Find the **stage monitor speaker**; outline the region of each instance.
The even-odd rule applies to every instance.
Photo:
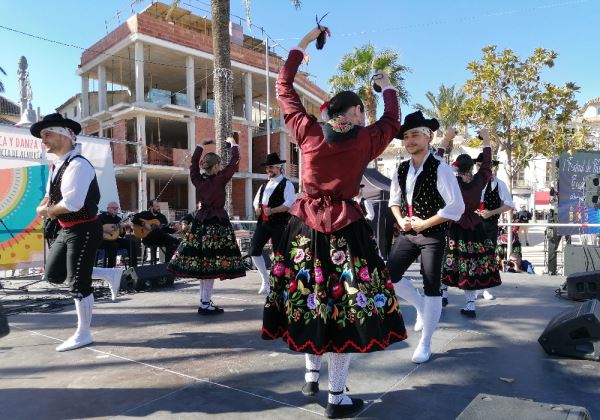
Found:
[[[559,314],[551,320],[538,340],[540,344],[549,355],[557,355],[575,358],[586,359],[600,361],[600,300],[590,300],[581,304],[575,309],[570,309]]]
[[[537,402],[527,399],[485,394],[482,393],[477,395],[463,411],[459,415],[455,420],[503,420],[507,419],[532,420],[592,420],[591,415],[587,409],[583,407],[560,404],[543,403]]]
[[[0,305],[0,338],[1,338],[9,334],[10,331],[7,317],[4,312],[4,310],[1,304]]]
[[[591,271],[568,275],[566,282],[566,286],[567,294],[570,299],[580,300],[595,299],[600,299],[600,271]]]
[[[131,267],[125,271],[122,281],[121,286],[122,289],[129,289],[133,288],[137,290],[141,290],[150,288],[167,287],[174,285],[175,276],[166,270],[167,265],[163,263],[164,264],[144,265],[135,267]]]

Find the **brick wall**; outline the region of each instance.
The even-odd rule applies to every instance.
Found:
[[[112,144],[113,156],[113,164],[126,164],[127,160],[127,148],[125,144]],[[119,120],[113,125],[112,130],[112,138],[116,140],[127,140],[127,120]]]
[[[247,125],[238,121],[234,121],[232,127],[234,131],[238,132],[238,143],[240,146],[240,157],[239,172],[247,172],[249,167],[248,162],[248,157],[246,152],[248,149],[248,132]],[[197,144],[201,144],[206,140],[214,140],[214,119],[208,118],[196,117],[195,124],[195,136]],[[204,153],[212,152],[216,152],[216,144],[205,146]]]
[[[245,180],[241,179],[232,179],[232,201],[233,213],[230,217],[237,216],[241,219],[245,219],[246,210],[245,209]]]

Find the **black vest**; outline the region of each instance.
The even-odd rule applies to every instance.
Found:
[[[281,205],[285,203],[285,195],[284,195],[286,183],[288,180],[284,177],[278,184],[273,191],[269,198],[267,206],[272,209]],[[269,222],[275,224],[287,224],[290,218],[290,215],[288,211],[280,213],[273,214],[267,218]],[[260,188],[259,201],[259,205],[261,205],[263,201],[263,195],[267,184],[263,184]],[[258,221],[262,220],[259,216]]]
[[[437,189],[437,172],[440,162],[432,153],[423,164],[423,169],[416,179],[412,200],[413,215],[425,220],[437,214],[438,211],[447,205]],[[406,182],[408,171],[410,167],[410,159],[401,163],[398,170],[398,179],[401,190],[401,201],[400,206],[402,214],[408,216],[408,205],[406,193]],[[445,232],[448,227],[448,222],[444,222],[420,232],[426,234],[441,232]]]
[[[499,194],[499,187],[498,182],[495,189],[491,189],[491,179],[487,185],[485,189],[483,204],[484,202],[484,209],[489,210],[494,210],[502,206],[502,201]],[[487,219],[497,224],[499,219],[500,215],[495,215]]]
[[[79,211],[63,214],[56,217],[63,222],[72,222],[89,219],[97,215],[98,211],[98,205],[100,197],[100,192],[96,176],[94,176],[87,193],[83,207]],[[61,185],[63,176],[68,166],[73,159],[80,158],[86,160],[84,156],[78,155],[66,160],[56,174],[53,181],[51,181],[49,194],[50,202],[53,205],[58,203],[62,200]]]

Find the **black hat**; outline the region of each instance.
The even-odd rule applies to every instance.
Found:
[[[473,160],[470,155],[466,154],[460,154],[452,164],[452,166],[457,167],[458,171],[463,173],[471,170],[473,166]]]
[[[53,127],[63,127],[71,129],[75,135],[79,134],[81,131],[81,125],[73,120],[64,118],[60,113],[47,114],[49,115],[44,116],[43,120],[35,123],[30,127],[30,131],[32,135],[36,137],[41,138],[41,131],[46,128]]]
[[[480,153],[476,159],[473,161],[477,163],[482,163],[483,161],[483,153]],[[498,166],[500,163],[500,161],[496,160],[492,160],[492,165],[494,166]]]
[[[274,165],[281,164],[286,162],[286,160],[281,160],[278,155],[277,153],[272,153],[268,154],[266,159],[265,162],[261,163],[261,166],[269,166]]]
[[[430,129],[434,132],[439,129],[440,125],[437,119],[434,118],[430,119],[425,119],[421,111],[417,111],[407,115],[404,120],[404,124],[401,125],[400,130],[396,138],[402,139],[405,132],[412,129],[420,127],[426,127]]]

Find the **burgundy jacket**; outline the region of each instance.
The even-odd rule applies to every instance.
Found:
[[[453,222],[465,229],[474,229],[483,219],[474,212],[479,208],[482,192],[492,176],[491,164],[492,162],[491,147],[483,147],[483,161],[479,169],[473,177],[472,181],[468,183],[464,182],[459,178],[458,182],[462,195],[465,206],[464,212],[459,221]],[[439,148],[436,154],[442,158],[445,151],[443,148]]]
[[[324,233],[332,233],[364,217],[360,208],[352,198],[358,194],[362,177],[368,163],[383,152],[399,130],[399,111],[397,93],[394,89],[386,89],[383,94],[385,112],[375,124],[358,129],[356,136],[337,142],[329,143],[325,140],[321,124],[317,122],[316,118],[308,114],[292,84],[303,58],[303,53],[297,49],[292,49],[279,75],[277,83],[277,96],[287,127],[297,140],[302,155],[302,183],[304,194],[302,198],[297,199],[289,213],[299,218],[311,228]]]
[[[228,215],[224,207],[226,198],[225,187],[238,169],[240,157],[238,146],[233,146],[230,150],[231,155],[228,165],[216,174],[208,176],[200,173],[200,168],[199,164],[203,151],[203,146],[197,145],[191,159],[190,168],[190,178],[196,190],[196,199],[202,204],[200,210],[196,212],[196,219],[203,221],[215,217],[222,219],[229,219]]]

